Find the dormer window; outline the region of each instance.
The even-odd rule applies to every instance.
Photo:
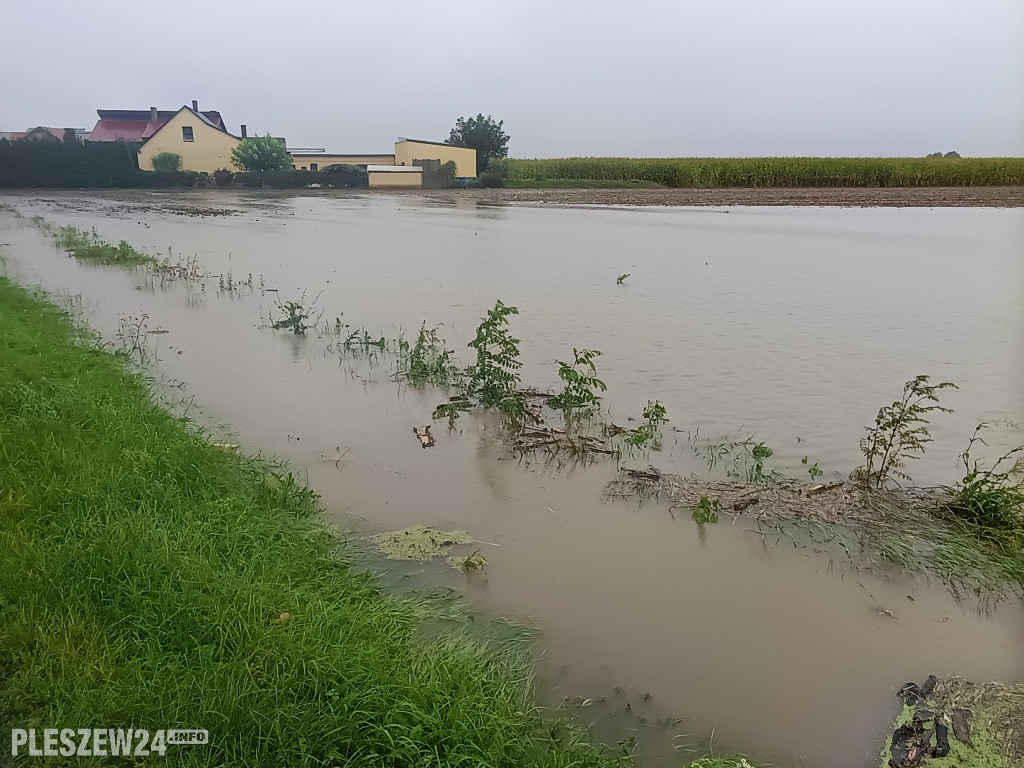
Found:
[[[189,126],[182,126],[183,137],[183,141],[188,142],[194,142],[193,128]]]

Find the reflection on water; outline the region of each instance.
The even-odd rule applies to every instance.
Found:
[[[958,453],[979,418],[1024,419],[1024,302],[1024,211],[973,209],[583,209],[480,205],[471,201],[376,196],[312,197],[220,192],[142,195],[3,197],[27,216],[36,213],[157,251],[193,256],[214,275],[254,279],[254,288],[218,292],[216,276],[204,287],[148,284],[138,275],[78,265],[3,215],[8,269],[51,290],[80,296],[90,323],[112,338],[123,315],[148,315],[164,376],[187,382],[205,415],[248,449],[286,458],[321,494],[330,518],[365,535],[421,523],[471,530],[490,565],[485,573],[459,574],[440,563],[393,569],[388,578],[403,584],[449,584],[493,614],[507,615],[541,629],[542,677],[551,704],[581,696],[592,701],[577,712],[609,741],[638,737],[638,751],[658,763],[712,744],[785,765],[859,767],[872,764],[895,709],[894,689],[906,680],[956,673],[975,679],[1024,679],[1024,611],[1005,603],[989,618],[954,602],[943,589],[893,572],[859,572],[843,560],[771,540],[728,520],[702,527],[655,504],[605,503],[601,489],[615,471],[612,462],[570,472],[506,457],[487,418],[463,418],[451,434],[436,426],[437,447],[422,451],[410,427],[426,423],[442,392],[412,390],[391,381],[392,364],[341,360],[316,334],[295,338],[264,327],[275,302],[308,293],[329,317],[391,337],[433,324],[461,355],[480,317],[498,298],[521,309],[512,326],[522,343],[525,384],[553,386],[556,365],[574,346],[600,349],[599,372],[609,387],[605,404],[617,424],[637,416],[650,398],[665,404],[671,423],[662,452],[631,460],[673,471],[706,471],[690,437],[751,436],[772,446],[771,468],[806,477],[805,457],[836,479],[859,463],[858,439],[880,406],[898,397],[904,381],[922,372],[961,385],[942,399],[956,413],[935,417],[929,454],[911,469],[919,483],[952,482]],[[153,200],[235,208],[235,217],[185,218],[138,205]]]

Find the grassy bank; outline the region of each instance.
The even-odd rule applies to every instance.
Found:
[[[210,746],[169,747],[167,764],[280,766],[363,765],[599,766],[615,762],[582,742],[578,734],[542,721],[532,703],[527,653],[517,637],[484,636],[452,603],[384,595],[371,579],[356,572],[336,537],[316,521],[316,498],[286,474],[215,448],[154,402],[144,380],[116,356],[81,338],[58,309],[0,278],[0,682],[0,725],[43,728],[125,727],[210,729]]]
[[[755,187],[907,187],[930,186],[1011,186],[1024,184],[1024,158],[771,158],[600,158],[508,159],[491,161],[495,168],[506,180],[506,185],[515,187],[546,186],[554,181],[648,182],[663,186],[680,188]]]

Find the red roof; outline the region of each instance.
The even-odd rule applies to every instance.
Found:
[[[160,128],[180,111],[157,111],[157,121],[152,121],[150,110],[96,110],[100,118],[96,123],[88,141],[107,142],[121,140],[136,142],[142,142],[157,132]],[[221,130],[226,132],[220,113],[216,111],[206,111],[197,113],[204,121]]]
[[[96,142],[107,142],[121,140],[140,142],[144,139],[147,130],[151,125],[157,128],[163,125],[165,121],[153,125],[149,121],[131,120],[107,120],[99,119],[93,129],[89,137],[89,141]]]

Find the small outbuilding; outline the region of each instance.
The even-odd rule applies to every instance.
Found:
[[[367,165],[368,177],[368,187],[373,188],[421,188],[423,184],[423,168],[419,166],[377,165]]]
[[[292,167],[297,170],[307,170],[314,171],[323,170],[332,165],[351,165],[366,169],[370,165],[395,165],[395,158],[393,154],[334,154],[328,153],[323,150],[310,150],[290,149],[289,152],[292,158]]]

